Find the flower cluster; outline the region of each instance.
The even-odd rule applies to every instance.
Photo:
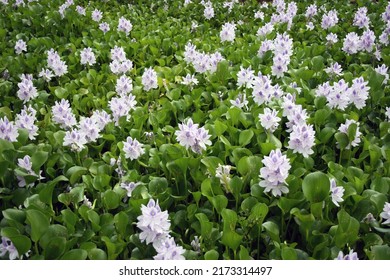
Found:
[[[367,15],[367,7],[359,7],[354,16],[353,25],[358,27],[361,28],[369,28],[370,22],[370,20]]]
[[[383,210],[380,214],[380,217],[384,219],[385,219],[385,221],[381,223],[386,225],[390,224],[390,203],[386,202],[385,203]]]
[[[280,149],[272,150],[268,157],[266,155],[262,161],[264,165],[260,170],[260,176],[261,180],[259,186],[265,188],[264,192],[270,192],[271,190],[273,196],[281,196],[283,192],[288,194],[289,190],[286,185],[286,180],[289,174],[291,166],[288,159],[286,155],[282,155]]]
[[[325,96],[327,100],[327,105],[331,108],[336,108],[340,110],[345,110],[350,104],[354,104],[357,109],[361,109],[365,107],[369,94],[370,87],[368,86],[368,82],[365,81],[363,77],[358,77],[353,80],[351,87],[342,79],[335,83],[331,86],[329,82],[320,85],[316,91],[316,96]]]
[[[321,25],[322,28],[324,29],[328,29],[336,25],[338,25],[337,24],[339,20],[338,15],[336,10],[330,10],[330,11],[324,14],[322,18]]]
[[[58,53],[52,49],[51,48],[48,52],[47,64],[49,69],[53,71],[55,76],[61,77],[62,76],[68,72],[68,68],[65,62],[61,60],[61,59]]]
[[[0,139],[6,140],[12,142],[16,142],[19,135],[18,128],[14,123],[13,121],[9,121],[7,117],[2,117],[4,118],[0,118]]]
[[[259,119],[262,127],[271,133],[273,133],[278,127],[281,120],[280,116],[279,118],[278,115],[278,111],[277,111],[274,109],[273,108],[272,112],[270,108],[265,108],[263,113],[261,114],[259,114]]]
[[[190,91],[192,91],[193,87],[193,86],[198,85],[199,81],[198,80],[193,73],[191,76],[191,74],[187,74],[186,76],[182,78],[181,84],[188,86]]]
[[[215,14],[213,6],[211,2],[209,1],[205,2],[202,0],[202,1],[201,5],[202,3],[204,7],[204,17],[208,20],[212,19],[213,18]]]
[[[157,74],[155,70],[151,67],[150,67],[146,69],[145,70],[142,76],[142,81],[143,87],[145,91],[148,91],[152,89],[158,88],[158,83]]]
[[[31,74],[22,74],[21,77],[21,82],[18,83],[18,89],[17,94],[18,98],[24,101],[24,103],[25,103],[37,97],[38,95],[37,89],[33,84],[33,78]]]
[[[136,97],[131,94],[127,94],[129,95],[122,95],[118,97],[114,97],[108,102],[110,109],[112,112],[113,120],[115,121],[115,125],[119,126],[119,119],[122,117],[126,116],[127,121],[130,117],[130,114],[129,114],[131,110],[135,109],[136,102],[135,98]]]
[[[117,28],[118,32],[125,32],[126,36],[128,36],[133,27],[130,21],[123,17],[120,17]]]
[[[218,167],[217,167],[215,176],[220,179],[220,182],[224,187],[227,192],[231,192],[230,186],[229,184],[231,179],[230,175],[230,171],[232,167],[233,166],[228,165],[224,165],[218,164]]]
[[[335,260],[359,260],[359,259],[356,252],[355,251],[354,253],[352,248],[349,253],[350,254],[348,254],[344,256],[344,254],[341,250],[339,253],[336,259],[335,257]]]
[[[98,22],[100,22],[103,16],[103,15],[102,11],[98,10],[99,9],[94,9],[94,10],[91,15],[93,21]]]
[[[182,255],[185,251],[181,246],[177,246],[173,238],[169,235],[170,229],[170,222],[167,211],[161,211],[159,204],[152,199],[150,199],[147,205],[142,205],[141,208],[142,215],[137,217],[137,227],[142,231],[139,236],[141,241],[145,241],[147,245],[151,243],[156,250],[157,254],[153,259],[162,260],[184,260],[184,257]]]
[[[221,42],[226,42],[224,41],[233,42],[235,38],[235,36],[236,24],[227,22],[222,27],[222,31],[221,29],[220,36]]]
[[[19,55],[20,54],[23,52],[27,52],[27,45],[25,41],[21,39],[19,39],[16,43],[14,49],[15,47],[15,53]]]
[[[210,73],[214,73],[215,72],[217,68],[217,64],[224,59],[220,53],[216,52],[212,54],[207,54],[203,52],[199,52],[196,50],[196,46],[190,43],[187,43],[185,47],[184,58],[184,59],[187,63],[191,63],[194,67],[196,72],[203,73],[207,72],[205,71],[210,71]]]
[[[374,32],[368,29],[367,30],[366,29],[360,37],[356,32],[351,32],[347,34],[344,40],[342,50],[348,54],[355,54],[361,51],[363,51],[372,52],[375,46],[375,40],[376,38]]]
[[[31,156],[27,155],[23,157],[25,158],[19,158],[18,161],[18,167],[31,176],[34,176],[40,179],[44,179],[45,178],[41,176],[42,171],[40,171],[39,176],[32,168]],[[18,180],[18,186],[21,187],[26,187],[24,186],[30,187],[34,186],[34,182],[32,182],[28,186],[24,177],[19,175],[16,175]]]
[[[20,113],[16,115],[15,124],[17,128],[22,129],[26,129],[28,132],[28,136],[30,140],[34,140],[38,134],[38,128],[35,124],[36,118],[36,110],[29,106],[28,107],[24,106],[24,109],[22,109],[21,113]]]
[[[203,126],[199,128],[199,124],[194,124],[192,119],[190,118],[185,122],[179,125],[179,130],[175,131],[176,138],[179,143],[186,148],[191,148],[192,151],[196,153],[202,153],[203,150],[206,150],[206,145],[211,145],[211,141],[208,139],[211,137],[208,132]]]
[[[132,182],[122,182],[119,186],[127,191],[127,197],[131,197],[132,191],[138,186],[142,184],[143,183],[137,182],[138,183]]]
[[[104,34],[108,32],[109,30],[110,32],[110,27],[108,23],[107,22],[103,22],[99,24],[99,28]]]
[[[306,18],[310,19],[311,18],[312,18],[317,15],[318,11],[318,8],[316,4],[312,4],[308,6],[305,13]]]
[[[56,101],[55,104],[52,109],[52,119],[55,123],[60,125],[61,128],[66,129],[70,128],[76,125],[77,123],[75,116],[72,111],[70,105],[69,101],[64,99],[59,100],[61,101]]]
[[[142,144],[136,139],[133,139],[131,136],[127,137],[126,141],[123,141],[123,150],[125,154],[125,158],[127,158],[131,160],[137,159],[145,153],[145,151]]]
[[[87,47],[89,48],[84,48],[80,53],[81,61],[79,62],[83,65],[89,64],[87,65],[91,66],[94,65],[96,62],[96,58],[94,53],[91,48]]]
[[[110,50],[111,56],[111,60],[112,60],[109,66],[110,66],[110,70],[115,74],[124,74],[131,70],[133,68],[133,64],[132,61],[126,58],[126,54],[123,48],[122,47],[114,46],[114,48]]]

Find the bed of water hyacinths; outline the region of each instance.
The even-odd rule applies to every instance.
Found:
[[[0,259],[99,259],[256,260],[280,259],[351,260],[390,259],[390,89],[389,85],[390,47],[390,5],[384,0],[319,0],[227,1],[205,0],[106,1],[56,0],[0,0]]]

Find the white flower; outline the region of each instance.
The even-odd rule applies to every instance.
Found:
[[[288,193],[289,189],[287,188],[285,180],[287,179],[291,166],[287,157],[281,153],[280,149],[275,149],[277,150],[272,150],[269,156],[265,156],[262,162],[265,166],[260,169],[260,176],[261,180],[259,186],[265,188],[264,192],[270,192],[271,190],[273,196],[280,196],[284,193]]]
[[[281,120],[281,118],[277,116],[278,113],[279,112],[274,109],[273,108],[272,112],[270,108],[265,108],[263,114],[259,114],[259,117],[261,125],[263,128],[271,132],[272,134],[278,127],[279,123]]]
[[[359,260],[356,252],[355,251],[354,253],[352,248],[349,253],[350,254],[348,254],[344,256],[344,254],[341,250],[339,253],[336,259],[335,257],[335,260]]]
[[[125,158],[127,158],[131,160],[138,159],[139,157],[145,153],[145,151],[143,148],[143,144],[139,143],[137,139],[133,139],[131,136],[127,137],[126,141],[123,141],[124,147],[123,145],[123,150],[125,153]]]
[[[38,95],[37,89],[33,84],[32,79],[32,75],[28,75],[22,74],[21,77],[21,82],[18,83],[18,89],[17,94],[19,99],[23,100],[24,102],[25,103],[32,99],[35,99]]]
[[[157,78],[157,74],[155,70],[151,67],[148,67],[144,72],[142,76],[142,81],[143,87],[145,91],[149,91],[149,90],[154,88],[158,88]]]
[[[87,140],[85,136],[80,130],[73,129],[70,131],[66,131],[66,133],[64,139],[63,146],[70,146],[71,150],[74,151],[78,152],[82,151],[85,147],[85,144],[87,144]]]
[[[343,202],[344,201],[342,197],[344,193],[345,189],[343,187],[339,186],[336,185],[336,182],[334,178],[330,179],[330,189],[332,202],[338,207],[340,207],[339,202]]]
[[[21,39],[20,39],[16,42],[15,47],[15,53],[19,55],[20,54],[23,52],[27,52],[27,45],[25,41]]]
[[[88,47],[83,49],[80,54],[81,60],[82,61],[80,61],[82,65],[86,65],[87,64],[91,66],[95,64],[96,62],[95,54],[93,53],[92,49]]]
[[[232,107],[236,107],[242,109],[244,109],[242,108],[248,109],[248,103],[249,103],[247,99],[246,100],[246,95],[241,93],[237,95],[237,96],[234,100],[230,100],[231,105],[232,103],[231,109]]]
[[[103,15],[101,11],[97,9],[95,9],[92,13],[92,20],[98,22],[102,19]]]
[[[35,110],[30,106],[27,107],[25,106],[21,113],[16,115],[15,124],[17,128],[25,129],[28,131],[29,137],[30,140],[34,140],[35,138],[38,134],[38,128],[35,124],[36,116],[36,110]]]
[[[156,246],[157,255],[153,257],[156,260],[185,260],[184,256],[182,255],[186,252],[185,251],[182,246],[177,246],[173,238],[171,237],[167,237],[166,239],[159,244],[159,246]]]
[[[14,122],[10,121],[9,121],[7,117],[4,117],[0,119],[0,139],[3,139],[12,142],[16,142],[19,135],[18,129]]]
[[[390,203],[387,202],[386,201],[383,209],[383,212],[380,213],[380,217],[381,217],[386,220],[385,221],[381,223],[384,224],[390,224]]]
[[[2,257],[7,253],[9,253],[8,258],[11,260],[15,260],[13,259],[19,258],[19,254],[16,248],[10,239],[6,238],[7,237],[2,237],[2,241],[0,245],[0,257]]]
[[[312,149],[315,144],[315,137],[314,135],[315,133],[312,125],[309,125],[306,124],[302,125],[294,125],[290,134],[290,139],[288,143],[288,148],[293,150],[294,153],[301,153],[306,159],[310,155],[314,153],[313,149]]]
[[[130,197],[131,197],[131,194],[134,189],[138,186],[142,184],[141,182],[133,183],[135,182],[122,182],[119,186],[127,191],[127,196]]]
[[[163,244],[164,240],[168,237],[170,229],[170,222],[168,218],[168,211],[162,211],[157,201],[156,203],[153,199],[150,199],[147,205],[142,205],[141,208],[142,215],[137,217],[137,227],[142,231],[139,236],[141,241],[145,241],[147,245],[148,244],[153,243],[153,246],[156,248]]]
[[[255,76],[254,75],[254,71],[250,68],[252,67],[244,68],[241,66],[240,65],[240,70],[237,74],[237,86],[239,87],[243,86],[245,87],[249,87],[253,80]]]
[[[222,31],[221,29],[220,36],[221,42],[226,42],[224,41],[233,42],[235,38],[235,36],[236,24],[227,22],[222,27]]]
[[[122,16],[119,20],[117,29],[118,31],[122,31],[126,33],[126,35],[129,35],[130,31],[131,31],[133,26],[132,25],[130,21],[123,17]]]
[[[77,123],[75,116],[72,112],[70,106],[69,101],[64,99],[61,99],[61,101],[56,101],[55,104],[52,109],[52,116],[53,122],[59,124],[61,128],[67,129],[72,127],[76,125]]]

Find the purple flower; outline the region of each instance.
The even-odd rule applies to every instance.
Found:
[[[354,120],[347,119],[345,123],[340,125],[339,130],[339,132],[344,133],[348,135],[348,130],[350,125],[352,124],[356,124],[357,126],[357,127],[354,139],[346,146],[346,149],[350,149],[352,145],[352,147],[354,147],[358,146],[361,141],[360,136],[361,138],[361,133],[359,130],[359,123]]]
[[[153,243],[154,248],[157,248],[162,245],[165,240],[169,235],[170,227],[170,223],[167,210],[162,212],[157,200],[157,203],[152,199],[150,199],[147,205],[142,205],[141,208],[142,215],[137,217],[137,227],[142,231],[140,234],[140,239],[143,243],[144,240],[147,244]]]
[[[10,121],[9,121],[7,117],[4,117],[0,119],[0,139],[3,139],[12,142],[16,142],[19,135],[18,129],[14,122]]]
[[[27,45],[25,41],[21,39],[20,39],[16,42],[15,47],[15,53],[19,55],[20,54],[23,52],[27,52]]]
[[[390,224],[390,203],[386,202],[385,203],[383,210],[380,214],[380,217],[384,219],[385,219],[385,221],[381,223],[383,224],[387,224],[386,225]]]
[[[92,20],[96,22],[100,22],[101,18],[102,20],[103,14],[100,10],[96,9],[92,12],[91,18],[92,16]]]
[[[130,21],[123,17],[122,16],[119,20],[117,30],[120,31],[125,32],[126,35],[129,35],[130,31],[131,31],[133,26],[132,25]]]
[[[343,187],[339,186],[336,185],[336,182],[334,178],[330,179],[330,189],[332,202],[338,207],[340,207],[341,206],[337,203],[344,201],[342,197],[344,193],[345,189]]]
[[[92,49],[88,47],[83,49],[80,54],[81,60],[81,64],[84,65],[88,64],[90,66],[94,65],[96,62],[95,54],[93,53]]]
[[[270,108],[265,108],[263,114],[259,114],[259,119],[262,127],[272,133],[277,129],[281,118],[277,116],[279,112],[274,109],[273,108],[272,112]]]
[[[21,82],[18,83],[18,90],[17,92],[18,98],[24,101],[24,103],[28,102],[30,100],[35,99],[38,95],[37,89],[33,84],[32,80],[32,76],[31,74],[27,75],[23,74],[21,76]]]
[[[343,252],[341,250],[339,253],[336,259],[335,257],[335,260],[359,260],[356,252],[355,251],[354,253],[352,248],[349,253],[350,254],[348,254],[344,256]]]
[[[12,242],[11,240],[6,237],[2,237],[2,241],[0,245],[0,257],[4,257],[7,252],[10,260],[15,260],[13,259],[19,258],[19,254],[16,248]]]
[[[125,158],[129,158],[131,160],[137,159],[146,152],[144,151],[143,147],[143,144],[140,143],[136,140],[138,139],[133,139],[131,136],[127,137],[126,141],[123,141],[124,147],[123,145],[123,150],[125,153]]]
[[[290,139],[288,143],[288,148],[293,150],[294,153],[299,153],[303,155],[306,159],[310,155],[314,153],[313,149],[312,149],[315,144],[315,133],[312,125],[302,124],[304,125],[295,125],[292,127],[292,131],[290,134]]]
[[[287,188],[285,180],[287,179],[291,166],[287,157],[281,153],[280,149],[272,150],[269,156],[265,156],[262,161],[264,165],[260,170],[260,178],[262,179],[259,184],[261,187],[265,188],[264,192],[270,192],[271,190],[273,196],[280,196],[284,193],[288,193],[289,189]]]
[[[138,186],[142,184],[143,183],[137,182],[138,183],[130,182],[122,182],[119,186],[127,191],[127,196],[130,197],[131,197],[131,194],[134,189]]]
[[[145,91],[149,91],[149,90],[154,88],[158,88],[157,78],[157,74],[155,70],[151,67],[148,67],[144,72],[142,76],[142,81],[143,87]]]
[[[156,246],[157,255],[153,257],[156,260],[185,260],[184,256],[182,255],[186,252],[185,251],[182,246],[177,246],[173,238],[172,237],[168,237],[164,240],[163,240],[159,246]]]
[[[75,116],[72,112],[70,106],[69,101],[62,98],[60,102],[56,101],[55,104],[52,109],[52,116],[53,122],[59,124],[61,128],[68,129],[76,125],[77,123]]]

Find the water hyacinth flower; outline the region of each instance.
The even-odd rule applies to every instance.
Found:
[[[138,186],[142,184],[141,182],[133,183],[135,182],[122,182],[119,186],[127,191],[127,196],[130,197],[131,197],[132,191]]]
[[[103,16],[103,14],[100,10],[96,9],[92,12],[91,18],[92,16],[92,20],[96,22],[100,22]]]
[[[32,163],[31,158],[29,155],[25,155],[23,158],[19,158],[18,161],[18,167],[22,169],[29,175],[35,176],[39,178],[39,180],[43,179],[45,178],[41,176],[42,171],[39,172],[39,176],[32,168]],[[17,175],[18,182],[18,186],[21,187],[26,187],[24,186],[30,187],[34,186],[34,182],[33,182],[28,185],[27,184],[24,178],[24,177]]]
[[[356,252],[355,251],[354,253],[352,248],[349,253],[350,254],[348,254],[344,256],[344,254],[341,250],[339,253],[336,259],[335,257],[335,260],[359,260],[359,259]]]
[[[90,47],[86,48],[84,48],[80,53],[81,61],[79,62],[83,65],[87,65],[88,64],[90,66],[94,65],[96,63],[96,59],[95,55]]]
[[[130,21],[123,17],[120,17],[117,28],[117,31],[121,32],[125,32],[126,36],[128,36],[133,27]]]
[[[76,10],[79,15],[86,16],[86,11],[84,7],[77,5],[76,8]]]
[[[39,75],[38,76],[43,78],[46,82],[48,82],[54,77],[54,73],[49,69],[45,69],[43,68],[39,73]]]
[[[141,242],[146,242],[146,244],[153,243],[154,248],[158,248],[169,235],[170,229],[170,222],[167,211],[162,211],[158,203],[152,199],[150,199],[147,205],[142,205],[141,210],[142,214],[137,217],[137,227],[141,230],[140,237]]]
[[[21,77],[21,82],[18,83],[18,89],[17,94],[18,98],[24,101],[24,103],[36,98],[38,96],[38,92],[36,87],[33,84],[32,80],[33,78],[31,74],[22,74]]]
[[[15,260],[13,259],[19,258],[19,254],[16,248],[10,239],[6,237],[2,237],[2,241],[0,244],[0,257],[4,257],[8,252],[8,258],[11,260]]]
[[[132,80],[125,75],[122,75],[121,77],[117,79],[115,89],[117,93],[121,96],[129,94],[133,89],[133,87]]]
[[[323,70],[329,75],[332,76],[340,76],[342,71],[342,69],[341,65],[336,62],[334,63],[333,63],[328,67]]]
[[[212,19],[214,16],[214,9],[210,1],[208,2],[203,6],[205,7],[204,10],[204,17],[208,20]]]
[[[352,147],[356,147],[360,144],[361,140],[360,138],[362,134],[361,133],[359,130],[359,122],[357,122],[354,120],[347,119],[345,123],[340,125],[339,130],[339,132],[344,133],[348,135],[348,130],[350,125],[352,124],[356,124],[357,126],[354,139],[347,145],[345,149],[350,149],[352,145]]]
[[[158,88],[157,74],[155,70],[151,67],[148,67],[144,72],[142,76],[142,81],[143,87],[145,91],[149,91],[151,89]]]
[[[384,76],[385,77],[382,84],[387,84],[388,80],[389,80],[388,67],[384,64],[377,66],[374,70],[379,74]]]
[[[136,97],[131,94],[127,95],[123,95],[119,97],[113,97],[109,102],[109,106],[112,112],[112,116],[116,126],[120,125],[119,124],[119,119],[125,115],[127,120],[129,120],[130,116],[130,111],[134,109],[135,109],[136,102],[135,98]]]
[[[309,125],[305,124],[303,125],[294,125],[290,134],[290,139],[288,143],[288,148],[293,150],[294,153],[299,153],[303,155],[306,159],[310,155],[314,153],[313,148],[315,144],[315,133],[312,125]]]
[[[357,109],[362,109],[364,108],[366,104],[366,100],[367,100],[369,96],[369,92],[370,88],[367,81],[365,81],[363,77],[358,77],[360,78],[356,78],[352,81],[352,85],[349,90],[350,96],[349,95],[350,102],[354,104]]]
[[[24,108],[21,112],[21,113],[16,115],[15,122],[16,127],[22,129],[26,129],[28,132],[28,136],[30,140],[35,140],[35,139],[38,134],[38,128],[35,124],[36,118],[36,110],[29,106],[28,107],[24,106]]]
[[[277,116],[279,112],[274,109],[271,110],[270,108],[265,108],[263,114],[259,114],[259,119],[262,127],[272,133],[277,129],[281,120],[281,118]]]
[[[91,117],[81,117],[78,126],[80,133],[82,133],[85,137],[88,143],[93,142],[95,142],[100,136],[99,131],[100,133],[100,130],[97,123],[95,119]]]
[[[248,68],[244,68],[241,66],[240,65],[240,70],[237,74],[237,86],[239,87],[243,86],[248,88],[252,82],[255,76],[253,71],[250,66]]]
[[[330,179],[330,189],[332,202],[338,207],[340,207],[339,202],[343,202],[344,200],[342,197],[344,193],[345,189],[343,187],[339,186],[337,186],[336,181],[334,178]]]
[[[390,203],[386,202],[385,202],[383,210],[380,214],[380,217],[384,219],[384,220],[386,220],[381,223],[387,225],[390,224]]]
[[[107,22],[103,22],[99,24],[99,28],[104,34],[108,32],[109,30],[110,32],[110,27],[108,23]]]
[[[48,52],[48,56],[47,63],[48,67],[53,71],[56,76],[60,77],[67,73],[68,72],[68,68],[65,62],[61,60],[61,59],[58,53],[52,49],[51,48]]]
[[[71,110],[70,104],[68,100],[62,99],[60,101],[56,101],[55,104],[52,109],[52,119],[54,123],[59,124],[61,128],[66,129],[68,129],[76,125],[77,123],[75,116]]]
[[[130,137],[131,136],[127,137],[126,141],[123,141],[124,147],[123,145],[123,150],[125,154],[125,158],[132,160],[137,159],[145,153],[145,151],[142,144],[136,139],[132,139],[134,138]]]
[[[308,6],[305,13],[305,17],[310,19],[311,18],[312,18],[317,15],[318,11],[317,6],[316,4],[312,4]]]
[[[230,175],[230,171],[232,167],[233,166],[228,165],[224,165],[218,164],[218,166],[216,170],[216,174],[215,176],[220,179],[220,183],[225,187],[225,191],[226,189],[229,193],[231,191],[230,188],[229,184],[231,179]]]
[[[199,83],[198,79],[196,78],[194,74],[190,75],[192,74],[187,74],[186,76],[182,78],[181,84],[186,85],[188,86],[190,91],[192,91],[193,87]]]
[[[166,239],[162,241],[160,245],[155,247],[157,254],[154,258],[156,260],[185,260],[184,256],[182,255],[186,252],[185,251],[182,246],[177,246],[173,238],[171,237],[167,237]]]
[[[259,186],[265,188],[264,192],[271,192],[273,196],[280,196],[284,193],[290,192],[286,185],[286,180],[289,174],[289,171],[291,167],[289,160],[286,155],[282,155],[280,149],[277,149],[270,152],[269,156],[265,156],[262,162],[265,166],[260,169],[260,180]]]
[[[222,27],[222,31],[221,29],[220,36],[221,42],[226,42],[224,41],[233,42],[235,38],[235,36],[236,24],[227,22]]]
[[[9,121],[7,117],[4,117],[0,119],[0,139],[6,140],[12,142],[16,142],[19,135],[18,129],[14,122],[10,121]]]
[[[336,25],[338,22],[339,21],[337,12],[336,10],[332,10],[322,16],[321,27],[324,29],[328,29]]]
[[[360,41],[360,37],[354,32],[351,32],[347,34],[344,40],[342,50],[348,54],[355,54],[361,50],[361,47],[362,45]]]
[[[206,145],[211,145],[211,141],[208,139],[211,137],[208,133],[208,131],[202,127],[200,129],[198,124],[194,124],[191,118],[179,125],[179,130],[175,131],[176,138],[179,143],[187,149],[191,148],[193,152],[200,153],[206,149]]]
[[[14,49],[15,49],[15,53],[19,55],[20,54],[23,52],[27,52],[27,45],[25,41],[21,39],[19,39],[16,43]]]
[[[332,45],[338,42],[338,38],[337,34],[331,33],[329,33],[326,37],[327,43],[328,45]]]
[[[358,27],[361,28],[368,28],[370,24],[370,20],[367,15],[367,7],[359,7],[354,16],[353,23],[353,25]]]
[[[71,130],[66,132],[64,139],[63,146],[69,146],[73,152],[74,151],[79,152],[83,150],[88,142],[86,138],[84,133],[81,130],[77,129],[73,129]]]
[[[234,107],[236,107],[240,109],[248,109],[248,103],[249,103],[247,99],[246,100],[246,95],[242,93],[239,93],[236,98],[232,100],[230,100],[231,106],[232,104],[231,108]]]

